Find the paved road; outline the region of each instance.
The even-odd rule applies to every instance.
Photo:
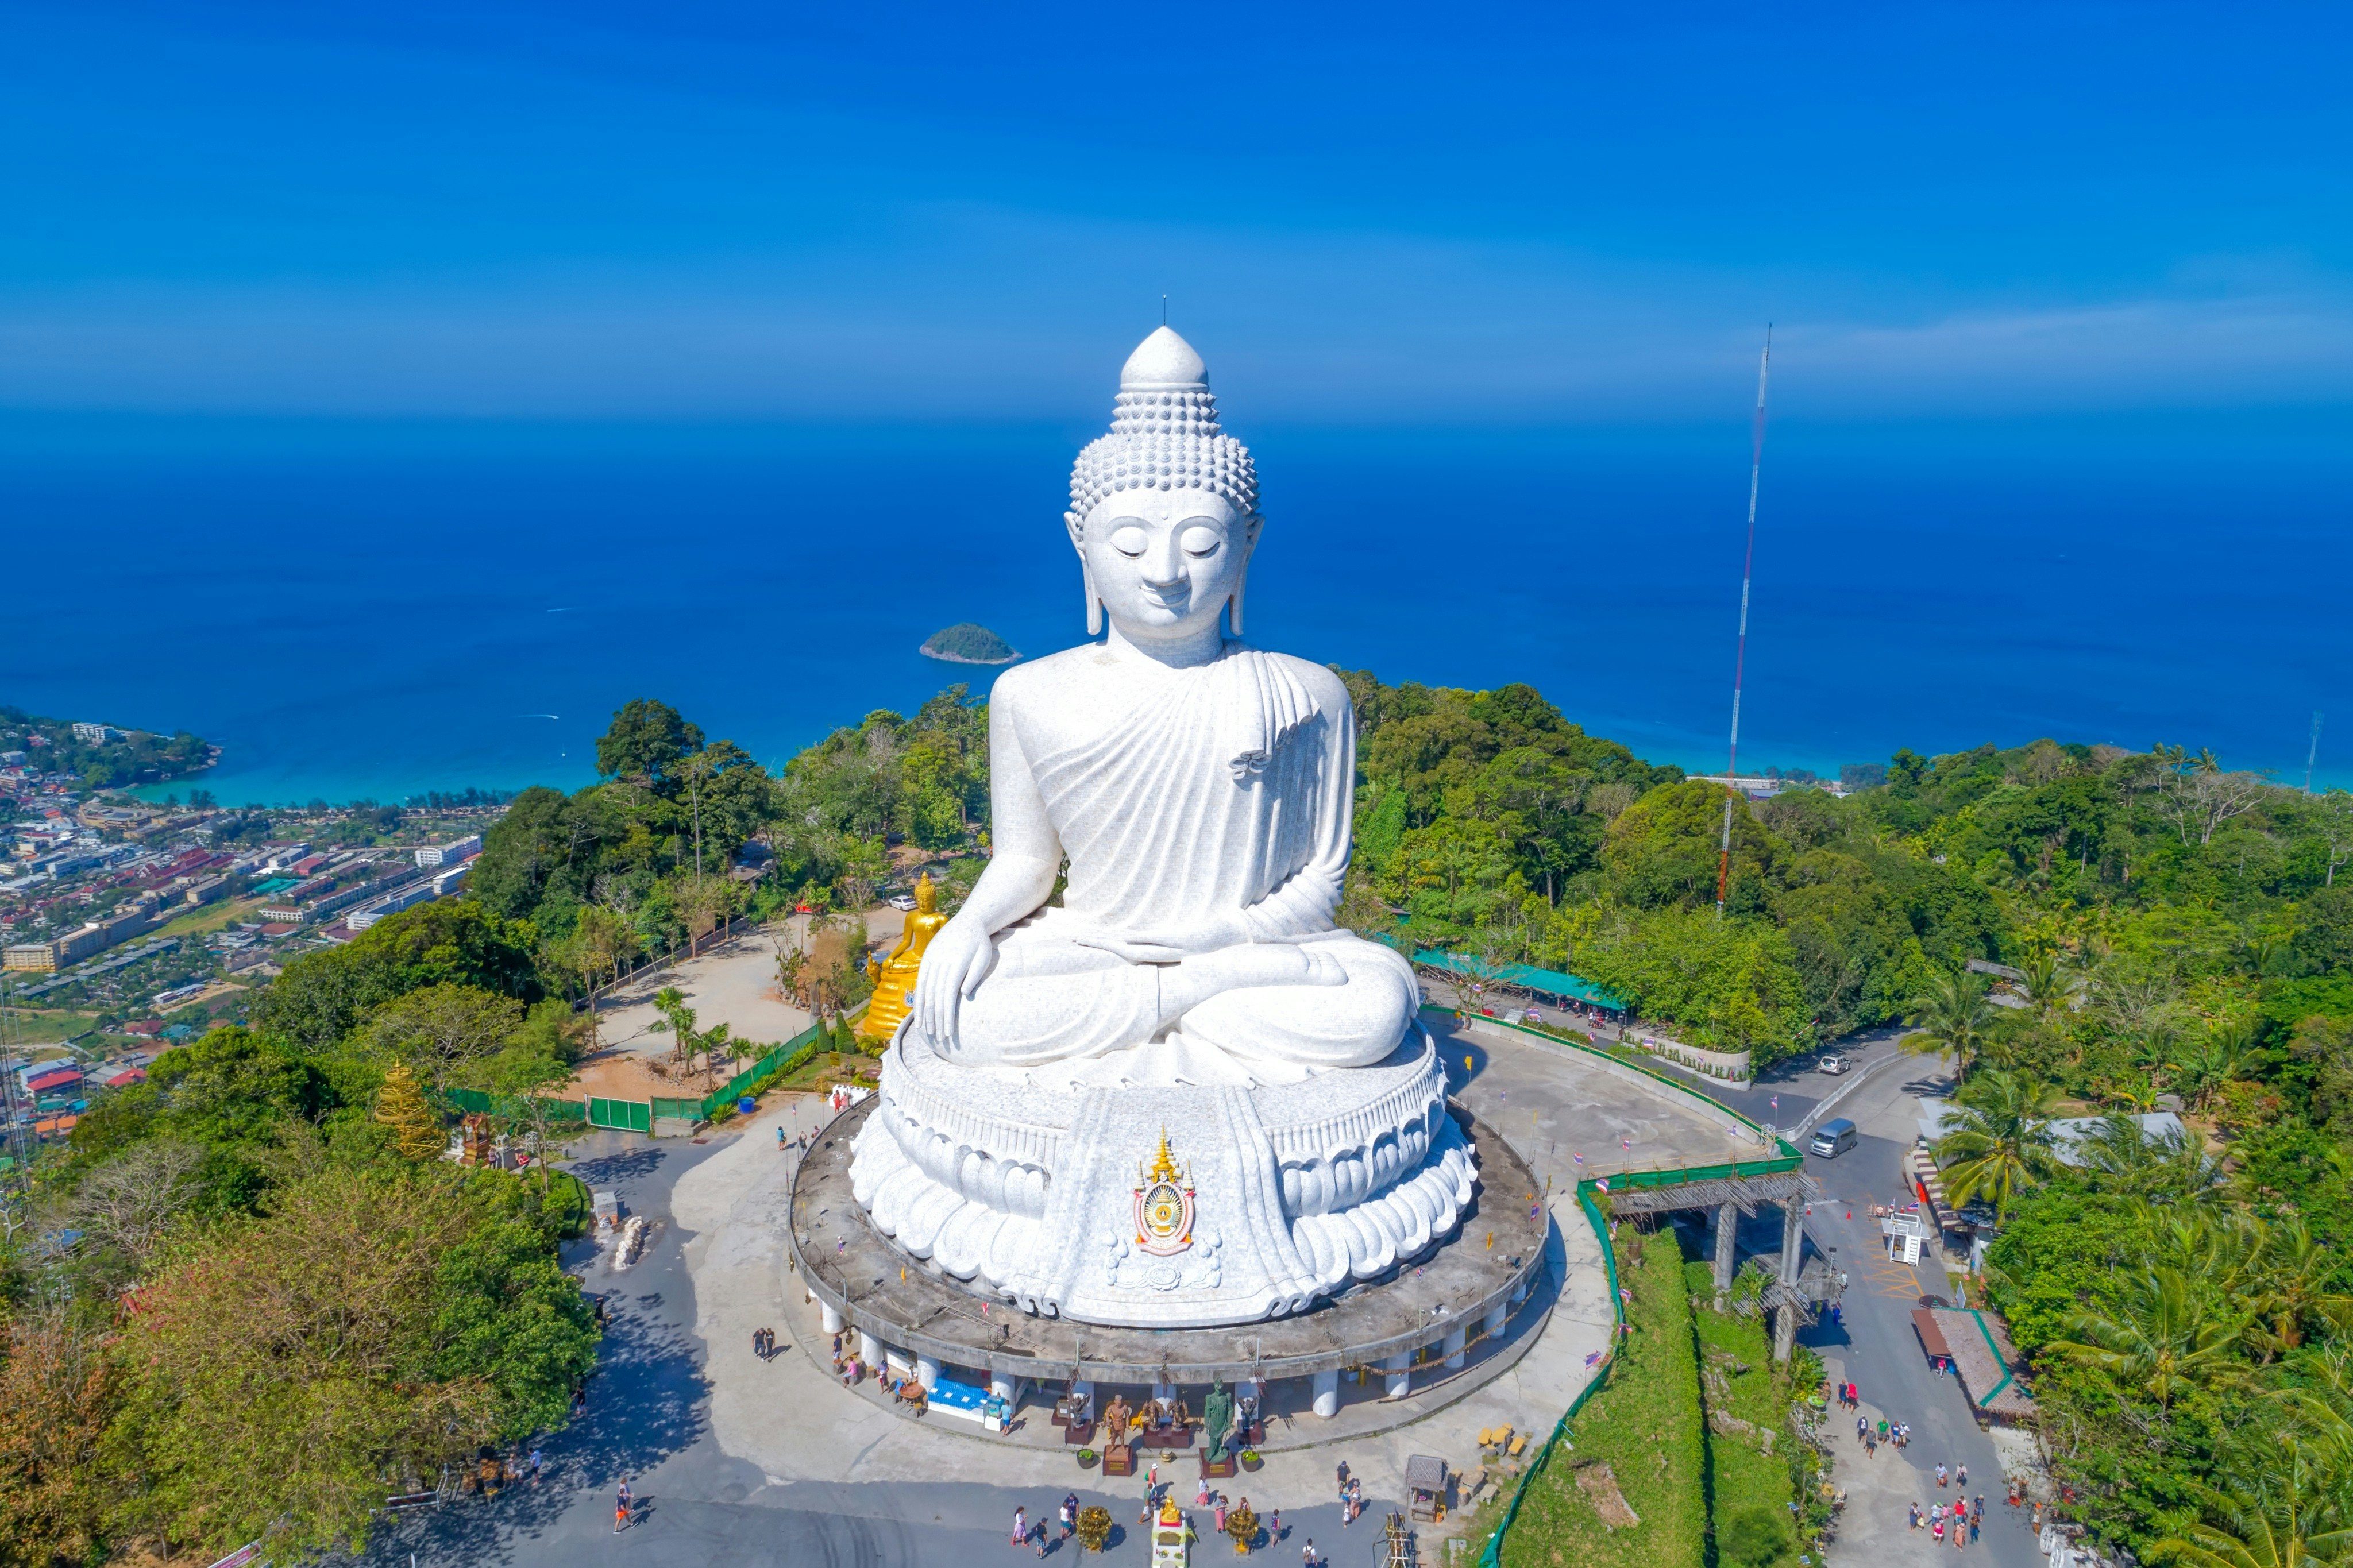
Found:
[[[607,1133],[581,1144],[573,1169],[658,1227],[645,1258],[609,1297],[612,1320],[585,1417],[542,1445],[553,1472],[539,1489],[515,1488],[493,1501],[471,1500],[405,1516],[382,1530],[364,1561],[388,1568],[579,1568],[584,1561],[626,1560],[664,1568],[765,1568],[772,1564],[916,1565],[968,1568],[987,1561],[1027,1562],[1008,1542],[1015,1507],[1050,1520],[1066,1489],[1111,1508],[1119,1528],[1100,1563],[1141,1568],[1150,1554],[1137,1521],[1143,1481],[1117,1482],[1115,1493],[1056,1482],[1020,1490],[962,1483],[949,1471],[932,1483],[783,1483],[722,1452],[710,1431],[705,1346],[691,1330],[697,1317],[682,1230],[670,1220],[670,1195],[679,1178],[729,1141],[723,1133],[707,1144]],[[1307,1537],[1340,1568],[1374,1568],[1382,1557],[1377,1526],[1386,1504],[1368,1495],[1366,1518],[1344,1531],[1335,1502],[1299,1508],[1305,1499],[1253,1498],[1261,1512],[1280,1506],[1287,1537],[1275,1550],[1294,1554]],[[636,1524],[615,1538],[614,1486],[626,1474],[640,1504]],[[567,1250],[566,1266],[586,1265],[591,1250],[578,1243]],[[1055,1563],[1075,1568],[1074,1547],[1049,1552]],[[1229,1496],[1246,1496],[1248,1477],[1223,1483]]]
[[[1933,1374],[1908,1317],[1925,1294],[1951,1298],[1943,1265],[1929,1256],[1916,1268],[1887,1261],[1868,1202],[1895,1200],[1903,1192],[1901,1157],[1917,1135],[1915,1094],[1944,1084],[1935,1063],[1916,1058],[1882,1068],[1835,1109],[1858,1122],[1860,1145],[1831,1162],[1808,1155],[1808,1168],[1832,1200],[1815,1205],[1807,1225],[1815,1245],[1834,1247],[1850,1276],[1841,1326],[1820,1324],[1804,1331],[1799,1339],[1821,1355],[1832,1380],[1857,1383],[1865,1416],[1910,1422],[1915,1435],[1905,1450],[1883,1448],[1872,1458],[1852,1437],[1852,1415],[1831,1415],[1831,1429],[1840,1433],[1835,1479],[1850,1495],[1828,1558],[1837,1567],[1983,1555],[2002,1568],[2034,1568],[2042,1559],[2022,1512],[2004,1506],[2001,1462],[1991,1437],[1978,1429],[1957,1379]],[[1978,1545],[1960,1554],[1905,1528],[1906,1505],[1954,1501],[1957,1488],[1937,1489],[1933,1473],[1937,1463],[1968,1467],[1970,1491],[1988,1498],[1987,1526]],[[1757,1227],[1761,1246],[1778,1246],[1778,1220],[1772,1217]]]

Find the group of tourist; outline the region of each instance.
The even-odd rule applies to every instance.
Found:
[[[1978,1539],[1987,1502],[1983,1494],[1977,1494],[1973,1503],[1966,1498],[1950,1504],[1936,1503],[1924,1513],[1917,1501],[1909,1505],[1909,1529],[1915,1531],[1926,1527],[1938,1545],[1949,1541],[1957,1550]],[[1940,1465],[1939,1486],[1945,1484]]]
[[[771,1359],[777,1353],[777,1343],[776,1331],[771,1328],[765,1327],[753,1331],[753,1346],[756,1357],[764,1361]]]
[[[1363,1502],[1361,1479],[1351,1476],[1346,1461],[1341,1461],[1336,1468],[1336,1482],[1338,1500],[1342,1508],[1342,1522],[1344,1529],[1363,1512]]]
[[[1034,1544],[1036,1555],[1042,1560],[1050,1550],[1047,1526],[1042,1520],[1032,1525],[1027,1515],[1026,1508],[1016,1506],[1010,1544],[1017,1548]],[[1058,1535],[1054,1538],[1054,1546],[1068,1542],[1076,1534],[1080,1503],[1076,1494],[1067,1494],[1057,1509]]]
[[[1899,1449],[1908,1447],[1911,1429],[1908,1424],[1882,1417],[1874,1424],[1867,1416],[1857,1414],[1857,1441],[1864,1447],[1867,1457],[1874,1457],[1880,1446],[1890,1445]]]

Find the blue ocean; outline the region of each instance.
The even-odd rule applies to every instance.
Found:
[[[978,620],[1034,657],[1082,638],[1080,580],[1060,521],[1069,458],[1100,422],[987,426],[330,422],[16,415],[0,417],[0,500],[14,569],[0,616],[0,700],[56,716],[200,733],[227,749],[205,784],[227,804],[370,798],[590,780],[594,739],[626,700],[657,696],[769,763],[878,707],[907,710],[948,683],[992,674],[934,663],[916,649],[940,626]],[[2031,739],[2182,744],[2301,784],[2315,711],[2324,711],[2316,780],[2353,782],[2353,449],[2342,415],[2253,413],[1936,426],[1776,424],[1768,443],[1759,506],[1740,763],[1810,769]],[[1250,577],[1250,640],[1398,680],[1471,687],[1531,681],[1582,724],[1652,759],[1715,771],[1725,763],[1750,453],[1745,419],[1708,426],[1350,431],[1238,426],[1258,455],[1267,529]]]

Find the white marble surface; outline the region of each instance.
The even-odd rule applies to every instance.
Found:
[[[1067,523],[1095,642],[1006,671],[990,697],[992,859],[965,904],[926,949],[908,1022],[885,1064],[885,1111],[860,1138],[852,1181],[881,1228],[912,1254],[1000,1290],[1030,1310],[1137,1326],[1238,1322],[1300,1310],[1348,1279],[1377,1274],[1452,1230],[1473,1189],[1469,1151],[1442,1111],[1443,1077],[1425,1070],[1405,1093],[1392,1079],[1428,1048],[1414,1021],[1419,991],[1404,957],[1335,926],[1350,844],[1356,723],[1345,685],[1320,664],[1243,645],[1248,562],[1262,528],[1249,451],[1222,431],[1201,356],[1165,326],[1142,342],[1124,367],[1111,429],[1074,464]],[[1166,1127],[1197,1175],[1198,1226],[1181,1255],[1139,1250],[1136,1173]],[[1312,1147],[1335,1120],[1346,1122],[1345,1149]]]

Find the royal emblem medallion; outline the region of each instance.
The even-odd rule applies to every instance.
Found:
[[[1188,1166],[1180,1171],[1175,1162],[1164,1130],[1155,1162],[1148,1167],[1139,1164],[1139,1183],[1134,1193],[1137,1249],[1148,1256],[1170,1257],[1191,1248],[1196,1200]]]

